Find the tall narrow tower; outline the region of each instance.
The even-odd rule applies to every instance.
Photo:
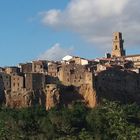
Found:
[[[119,32],[115,32],[113,35],[113,47],[111,56],[114,57],[118,57],[125,56],[125,51],[123,47],[124,40],[122,38],[122,33]]]

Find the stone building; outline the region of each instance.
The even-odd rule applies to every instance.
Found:
[[[99,97],[106,98],[113,100],[117,100],[121,101],[125,103],[129,102],[127,101],[133,102],[135,101],[140,104],[140,98],[139,94],[140,88],[140,75],[134,72],[130,71],[122,70],[114,68],[110,68],[110,69],[103,71],[99,73],[98,73],[96,81],[96,86],[97,94]]]
[[[70,56],[68,55],[63,58],[62,59],[62,63],[70,64],[72,62],[76,64],[83,65],[88,65],[89,64],[89,60],[87,60],[87,59],[76,56]]]
[[[2,67],[0,67],[0,72],[5,72],[5,69]]]
[[[123,47],[124,40],[122,38],[122,33],[119,32],[115,32],[113,35],[113,47],[111,56],[114,57],[118,57],[125,56],[125,51]]]
[[[1,73],[0,76],[0,90],[3,91],[4,89],[4,84],[3,79]]]
[[[87,67],[80,65],[72,63],[70,64],[62,64],[60,68],[59,69],[58,76],[59,80],[63,83],[62,84],[69,86],[71,85],[75,86],[79,86],[83,84],[88,84],[93,85],[93,76],[94,78],[93,74]]]
[[[45,82],[45,75],[41,73],[26,73],[25,76],[25,88],[28,90],[39,90],[44,88]]]
[[[32,63],[21,63],[23,64],[19,64],[20,69],[21,73],[31,73],[32,71]]]
[[[89,61],[87,59],[75,56],[70,60],[72,61],[76,64],[83,65],[88,65],[89,63]]]
[[[48,65],[48,61],[42,60],[39,60],[30,62],[26,63],[23,63],[19,64],[19,66],[21,70],[22,73],[33,73],[31,72],[36,73],[45,73],[47,71]]]
[[[5,71],[6,73],[11,75],[14,74],[19,74],[20,72],[20,68],[15,66],[11,66],[13,67],[5,67]]]
[[[47,73],[49,76],[56,77],[58,76],[58,70],[59,64],[55,62],[49,62],[48,65],[48,69]]]
[[[11,90],[12,92],[16,92],[22,90],[25,86],[24,81],[24,77],[16,74],[14,75],[12,75],[11,78]]]
[[[35,73],[45,73],[47,70],[47,61],[37,60],[39,61],[32,61],[32,72]]]
[[[10,90],[11,88],[11,76],[8,74],[1,72],[0,73],[0,89],[5,90]]]
[[[131,55],[125,56],[125,60],[128,60],[133,62],[135,68],[140,68],[140,54],[136,54],[138,55]]]

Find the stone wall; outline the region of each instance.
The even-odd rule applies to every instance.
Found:
[[[62,83],[63,84],[67,86],[68,86],[72,85],[77,87],[83,84],[88,84],[86,83],[93,85],[93,73],[84,66],[76,64],[63,64],[60,68],[58,73],[58,77],[59,79]]]
[[[140,75],[135,73],[135,72],[128,71],[111,68],[105,71],[100,72],[97,77],[96,84],[96,88],[98,97],[107,98],[112,100],[116,100],[121,101],[125,103],[130,102],[136,102],[140,104]]]

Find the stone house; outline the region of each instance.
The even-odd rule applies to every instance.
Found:
[[[22,90],[25,86],[24,81],[24,77],[20,75],[15,74],[11,76],[11,90],[12,92],[16,92]]]
[[[72,62],[76,64],[83,65],[88,65],[89,64],[89,60],[87,60],[87,59],[76,56],[70,56],[69,55],[65,56],[62,60],[62,63],[70,64]]]
[[[57,77],[58,75],[59,64],[54,62],[50,62],[49,64],[48,62],[48,69],[47,73],[48,75],[53,77]]]
[[[11,75],[14,74],[19,74],[20,72],[20,68],[15,66],[11,66],[13,67],[5,67],[5,71],[6,73]]]
[[[0,89],[5,90],[10,90],[11,88],[11,76],[8,74],[1,72],[0,73]]]
[[[133,62],[135,68],[140,68],[140,54],[138,55],[129,55],[125,57],[125,60],[128,60]]]
[[[2,67],[0,67],[0,72],[5,72],[5,69]]]
[[[79,86],[83,84],[87,84],[87,83],[91,85],[93,85],[93,73],[84,66],[76,64],[62,64],[62,65],[59,69],[58,76],[59,80],[63,83],[62,84],[69,86],[71,85],[75,86]]]
[[[44,88],[45,82],[45,75],[41,73],[25,73],[25,88],[28,90],[39,90]]]
[[[32,72],[35,73],[45,73],[47,70],[47,61],[39,60],[37,61],[32,61]]]
[[[136,73],[131,71],[118,69],[114,68],[110,68],[110,69],[103,71],[99,73],[98,74],[96,78],[96,86],[97,94],[99,97],[112,99],[113,100],[117,100],[125,102],[130,101],[135,101],[139,103],[140,103],[140,98],[139,94],[140,88],[140,75]]]
[[[28,73],[32,72],[32,63],[21,63],[23,64],[19,64],[19,66],[21,70],[20,69],[21,73]]]

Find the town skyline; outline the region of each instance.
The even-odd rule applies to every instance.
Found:
[[[97,102],[101,95],[108,93],[110,99],[110,94],[112,94],[111,98],[113,97],[118,100],[123,94],[123,93],[127,93],[122,100],[124,103],[126,100],[126,95],[129,101],[130,97],[129,92],[134,93],[139,97],[140,79],[140,55],[126,55],[125,50],[123,45],[124,41],[123,38],[122,33],[116,31],[113,35],[113,42],[112,51],[106,54],[106,57],[92,60],[87,59],[76,56],[65,56],[61,61],[57,61],[38,60],[30,62],[21,63],[17,66],[11,67],[0,67],[0,83],[1,103],[3,103],[8,107],[29,107],[35,104],[39,104],[44,106],[48,110],[53,107],[61,104],[58,103],[71,104],[66,100],[69,99],[66,93],[66,96],[64,93],[68,92],[74,93],[73,98],[71,98],[71,101],[79,100],[83,100],[87,106],[91,107],[95,107]],[[140,102],[134,97],[132,100],[138,103]],[[126,90],[126,87],[131,87],[130,89]],[[118,95],[118,97],[114,97],[114,95]],[[108,87],[110,88],[108,92]],[[117,92],[114,94],[115,90]]]
[[[51,59],[57,60],[68,54],[83,57],[89,59],[93,59],[99,57],[103,57],[106,52],[110,52],[112,48],[112,32],[119,31],[123,33],[123,37],[125,41],[124,47],[127,51],[127,54],[139,54],[140,50],[139,43],[139,20],[137,17],[139,17],[138,2],[135,0],[135,6],[126,0],[124,2],[118,1],[113,10],[111,7],[112,1],[107,1],[106,4],[101,0],[97,1],[95,0],[91,0],[87,3],[86,1],[82,0],[79,1],[75,0],[62,0],[61,3],[56,3],[55,0],[42,1],[40,2],[31,0],[31,1],[26,2],[22,0],[21,1],[13,0],[12,2],[9,0],[0,1],[0,8],[1,10],[0,15],[1,19],[0,26],[0,45],[1,51],[0,60],[0,66],[11,66],[16,65],[19,63],[35,60],[40,58]],[[95,13],[93,6],[98,5],[99,11]],[[106,9],[106,13],[102,13],[102,9]],[[132,9],[132,11],[128,11],[128,7]],[[83,11],[87,11],[88,8],[89,13]],[[82,12],[84,14],[77,14]],[[100,19],[96,18],[100,16]],[[137,14],[135,19],[135,14]]]

